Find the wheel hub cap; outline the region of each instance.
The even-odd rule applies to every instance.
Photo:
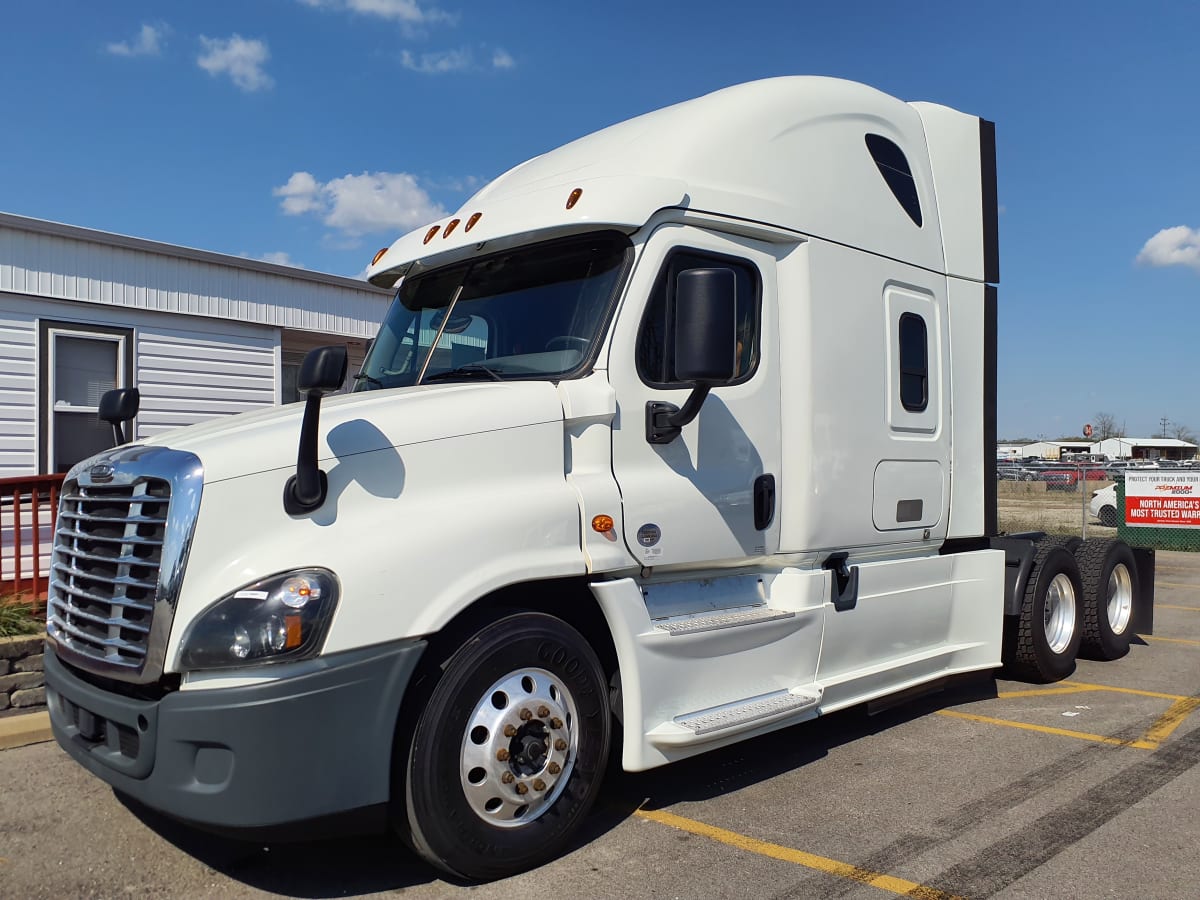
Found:
[[[1075,594],[1074,587],[1069,577],[1064,574],[1058,574],[1053,579],[1046,593],[1044,617],[1044,626],[1047,642],[1052,652],[1059,654],[1063,652],[1071,642],[1075,628]]]
[[[460,752],[460,781],[468,804],[480,818],[499,827],[515,827],[536,819],[551,806],[567,783],[577,752],[576,708],[572,697],[557,677],[542,669],[521,669],[500,679],[478,700],[467,722]]]
[[[1113,568],[1108,580],[1108,590],[1107,613],[1109,625],[1113,633],[1119,635],[1123,633],[1128,626],[1132,615],[1132,579],[1129,571],[1124,564],[1118,564]]]

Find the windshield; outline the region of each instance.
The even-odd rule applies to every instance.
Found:
[[[630,240],[612,231],[524,247],[404,280],[356,380],[355,391],[405,386],[429,381],[561,377],[579,372],[593,358],[631,253]]]

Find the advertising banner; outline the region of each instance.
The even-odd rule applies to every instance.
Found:
[[[1144,472],[1128,471],[1125,477],[1125,525],[1135,527],[1178,528],[1200,527],[1200,472],[1171,472],[1167,470],[1149,470]]]

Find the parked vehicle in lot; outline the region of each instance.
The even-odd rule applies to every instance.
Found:
[[[1045,482],[1048,490],[1077,491],[1080,481],[1104,481],[1110,479],[1106,468],[1097,468],[1054,467],[1045,469],[1038,473],[1038,479]]]
[[[84,461],[65,476],[47,614],[46,693],[55,737],[73,758],[124,794],[168,815],[215,830],[248,833],[343,817],[394,828],[424,860],[466,879],[496,879],[543,863],[568,847],[598,795],[614,738],[625,770],[645,770],[839,710],[1005,664],[1019,677],[1053,682],[1072,672],[1079,649],[1114,659],[1150,621],[1150,557],[1113,540],[1064,544],[1040,534],[998,535],[994,464],[998,255],[994,125],[936,104],[902,102],[865,86],[828,78],[779,78],[738,86],[618,124],[517,166],[454,213],[402,237],[374,258],[367,279],[398,292],[349,395],[329,398],[346,377],[345,347],[312,350],[297,379],[307,402],[164,433]]]
[[[1099,520],[1100,524],[1110,527],[1116,527],[1118,523],[1116,484],[1098,490],[1094,492],[1089,508],[1091,514]]]
[[[1025,466],[1021,466],[1012,464],[1001,464],[997,466],[997,476],[999,480],[1018,481],[1034,481],[1037,477],[1037,472]]]

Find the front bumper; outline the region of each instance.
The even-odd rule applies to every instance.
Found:
[[[409,641],[322,657],[323,667],[307,674],[252,686],[173,692],[158,700],[141,700],[101,689],[65,667],[48,647],[45,676],[52,729],[59,744],[93,774],[147,806],[172,817],[219,830],[265,829],[382,806],[388,802],[393,735],[402,697],[426,643]]]

